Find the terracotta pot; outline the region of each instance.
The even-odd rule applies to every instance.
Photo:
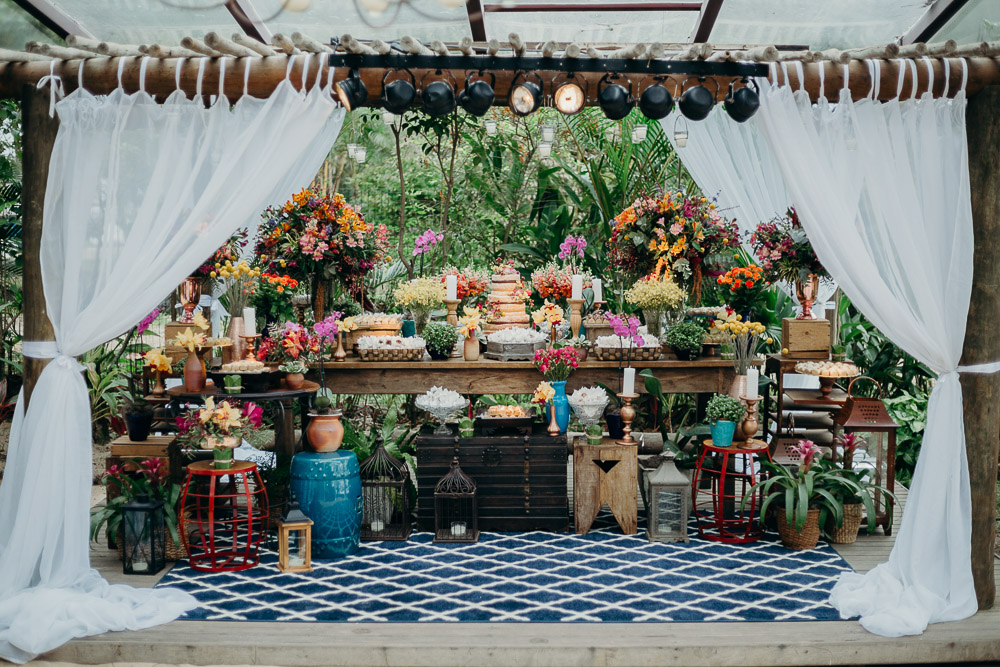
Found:
[[[296,390],[301,388],[306,380],[303,373],[287,373],[285,377],[285,382],[288,389]]]
[[[344,427],[340,420],[341,416],[341,411],[333,411],[327,414],[309,413],[310,420],[306,430],[306,436],[314,451],[319,452],[334,452],[341,446],[344,436]]]
[[[797,550],[808,550],[816,547],[820,536],[819,517],[820,509],[809,509],[807,513],[807,519],[800,532],[794,525],[788,525],[783,507],[778,512],[777,520],[779,536],[783,545],[787,548]]]
[[[183,374],[185,390],[189,392],[196,392],[204,389],[206,381],[206,373],[204,364],[196,352],[189,352],[184,367]]]
[[[478,361],[480,354],[480,344],[478,338],[475,337],[465,338],[464,343],[463,354],[465,361]]]
[[[831,524],[829,532],[831,542],[838,544],[853,544],[857,539],[862,520],[863,506],[861,503],[843,504],[843,523],[839,528]]]
[[[588,356],[589,351],[589,347],[576,347],[577,354],[580,362],[586,361]]]

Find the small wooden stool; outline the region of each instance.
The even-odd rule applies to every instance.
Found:
[[[589,445],[580,437],[574,444],[574,518],[576,534],[587,534],[602,506],[607,504],[624,534],[635,534],[637,530],[638,445],[620,445],[607,438],[599,445]]]

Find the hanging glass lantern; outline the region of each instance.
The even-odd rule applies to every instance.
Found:
[[[679,115],[675,118],[674,129],[674,137],[677,147],[681,148],[686,147],[689,135],[688,131],[687,122]]]
[[[347,147],[348,149],[348,157],[352,159],[356,159],[356,153],[358,148],[358,144],[353,143],[349,143]]]
[[[686,475],[677,468],[672,458],[664,458],[659,467],[646,477],[648,491],[645,497],[647,503],[647,537],[650,541],[663,542],[689,542],[687,527],[691,504],[691,482]]]
[[[366,162],[367,149],[362,146],[357,146],[355,153],[355,158],[358,164],[362,164]]]
[[[282,572],[307,572],[312,570],[311,561],[311,528],[314,522],[301,511],[298,501],[292,501],[289,505],[286,514],[278,519],[279,545],[279,556],[278,569]]]
[[[437,483],[434,493],[435,507],[435,533],[434,542],[471,543],[477,542],[479,538],[477,500],[477,487],[475,482],[461,470],[457,456],[452,462],[450,471]]]
[[[552,144],[544,142],[538,145],[538,154],[540,158],[546,158],[550,157],[552,148]]]
[[[554,142],[556,129],[554,125],[546,123],[540,126],[541,141],[546,143],[550,143]]]
[[[123,553],[123,574],[136,574],[149,575],[158,573],[165,565],[165,525],[163,501],[151,501],[147,494],[138,494],[135,499],[122,505]]]
[[[484,125],[486,132],[487,136],[495,136],[497,132],[497,121],[494,119],[488,119],[484,121]]]
[[[409,472],[405,463],[389,455],[380,440],[375,450],[360,466],[360,474],[362,487],[363,509],[361,532],[361,541],[405,540],[410,536],[411,522],[407,484]]]
[[[646,139],[647,133],[647,126],[644,124],[639,124],[634,126],[631,132],[631,139],[633,144],[640,143]]]

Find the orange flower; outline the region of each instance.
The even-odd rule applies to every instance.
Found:
[[[747,288],[748,289],[752,289],[754,285],[754,282],[751,280],[747,280],[745,284]]]

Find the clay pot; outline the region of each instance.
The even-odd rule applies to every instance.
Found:
[[[465,361],[478,361],[480,354],[480,344],[478,338],[474,337],[464,339],[464,344],[463,353]]]
[[[285,381],[287,389],[295,390],[300,389],[303,385],[305,381],[305,376],[301,373],[287,373],[285,377]]]
[[[189,352],[184,367],[183,374],[185,390],[189,392],[197,392],[204,389],[206,381],[206,373],[204,364],[196,352]]]
[[[306,436],[314,451],[319,452],[334,452],[341,446],[344,436],[344,427],[340,420],[342,412],[338,411],[333,411],[327,414],[309,413],[310,420],[306,430]]]

